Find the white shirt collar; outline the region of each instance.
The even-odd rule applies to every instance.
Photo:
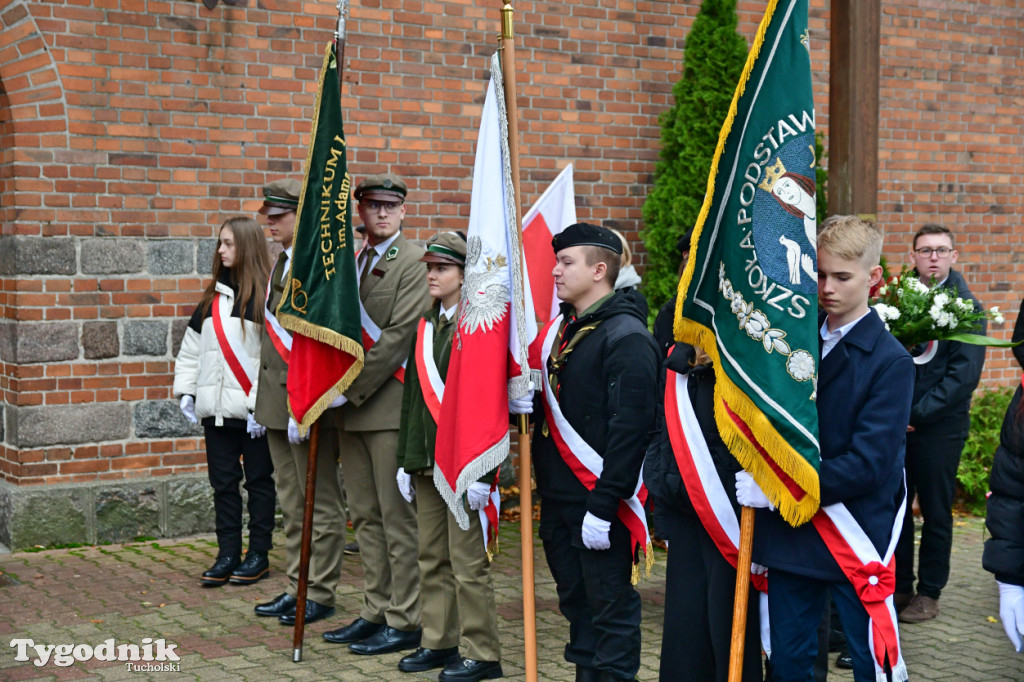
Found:
[[[871,312],[870,308],[866,312],[853,321],[846,324],[834,330],[828,330],[828,318],[827,315],[819,331],[820,336],[824,341],[821,352],[821,357],[824,358],[852,328],[862,320],[865,316]]]
[[[444,317],[450,321],[458,309],[458,302],[451,308],[446,310],[443,305],[439,303],[440,315]]]

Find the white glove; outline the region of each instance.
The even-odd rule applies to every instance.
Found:
[[[767,567],[753,562],[751,564],[751,575],[762,575],[767,573],[768,569]]]
[[[582,540],[586,548],[593,550],[605,550],[610,548],[610,543],[609,534],[611,526],[611,522],[599,518],[588,512],[587,512],[583,520],[582,527]]]
[[[737,501],[740,505],[753,508],[767,508],[771,510],[775,509],[759,486],[750,474],[746,470],[741,470],[735,474],[735,485]]]
[[[998,582],[1000,597],[1000,616],[1006,633],[1017,652],[1022,652],[1022,634],[1024,634],[1024,587]]]
[[[246,429],[251,438],[255,439],[264,436],[267,428],[255,421],[253,413],[249,413],[247,416],[247,424]]]
[[[297,422],[290,416],[287,429],[287,437],[290,444],[298,444],[306,440],[309,436],[310,431],[308,429],[305,435],[301,435]]]
[[[415,493],[415,489],[413,488],[410,475],[406,473],[403,467],[399,467],[396,476],[396,481],[400,492],[402,496],[408,503],[412,503]]]
[[[197,424],[198,420],[195,413],[193,396],[189,395],[183,395],[180,402],[180,409],[187,420],[193,424]]]
[[[331,402],[328,407],[333,408],[339,407],[343,405],[347,402],[347,398],[343,395],[340,395]]]
[[[511,414],[521,415],[526,414],[532,414],[533,410],[533,396],[535,387],[532,381],[529,383],[527,393],[520,397],[509,399],[509,410]]]
[[[470,510],[478,511],[486,507],[490,499],[490,485],[479,481],[476,481],[471,484],[466,493],[468,505]]]

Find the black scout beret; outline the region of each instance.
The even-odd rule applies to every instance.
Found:
[[[554,236],[552,240],[552,246],[555,253],[569,247],[578,246],[595,246],[608,249],[618,254],[622,255],[622,245],[618,236],[609,229],[588,223],[577,223],[567,227],[562,231]]]

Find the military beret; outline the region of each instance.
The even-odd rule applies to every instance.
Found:
[[[258,213],[269,215],[277,215],[297,210],[302,185],[295,179],[281,179],[269,183],[263,187],[264,202]]]
[[[390,172],[372,175],[365,178],[358,184],[354,192],[354,196],[357,201],[361,201],[364,196],[368,198],[377,198],[383,200],[395,200],[404,201],[407,194],[407,185],[400,177]]]
[[[578,246],[595,246],[608,249],[617,254],[622,254],[622,243],[618,236],[609,229],[588,223],[577,223],[567,227],[552,238],[552,246],[555,253],[569,247]]]
[[[443,263],[449,263],[464,266],[466,258],[467,244],[465,235],[457,231],[446,231],[433,236],[427,241],[426,252],[419,260],[426,262]]]

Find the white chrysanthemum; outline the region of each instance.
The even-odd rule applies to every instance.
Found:
[[[940,292],[935,295],[933,299],[933,304],[940,307],[945,307],[949,302],[949,297],[947,294]]]
[[[787,370],[797,381],[805,381],[811,378],[814,374],[814,360],[810,353],[804,350],[797,350],[788,357],[787,364]]]
[[[897,320],[900,316],[900,312],[898,308],[881,303],[872,306],[882,320],[884,321]]]
[[[908,278],[904,280],[905,286],[910,289],[919,293],[927,293],[929,289],[926,285],[922,283],[919,279],[915,278]]]
[[[972,311],[974,307],[972,301],[963,299],[958,297],[955,301],[955,306],[964,312],[968,312]]]
[[[955,326],[956,318],[953,314],[942,310],[939,306],[934,306],[930,309],[929,313],[937,327],[946,327],[951,328]]]

